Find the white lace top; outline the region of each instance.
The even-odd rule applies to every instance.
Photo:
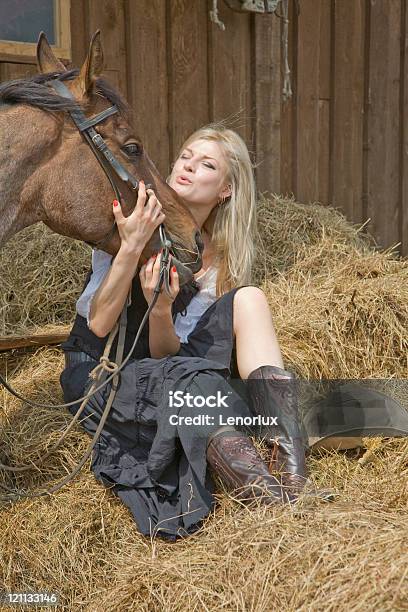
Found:
[[[216,283],[217,269],[211,265],[208,269],[195,279],[200,288],[199,292],[194,296],[187,307],[185,317],[178,313],[174,324],[176,333],[182,343],[187,342],[188,335],[192,332],[201,316],[216,299]],[[100,249],[92,249],[92,272],[91,277],[85,289],[76,302],[76,311],[87,320],[88,328],[90,323],[89,318],[90,310],[93,296],[104,279],[109,269],[113,257]]]
[[[217,299],[216,292],[217,269],[211,265],[208,269],[195,279],[200,288],[199,292],[192,298],[186,309],[186,315],[182,316],[178,313],[175,320],[175,330],[182,343],[187,342],[188,335],[192,332],[201,316],[213,302]]]
[[[92,249],[92,272],[91,277],[85,289],[76,302],[76,309],[77,313],[87,319],[88,328],[90,324],[89,317],[91,304],[93,296],[104,279],[110,267],[112,256],[104,251],[97,249]]]

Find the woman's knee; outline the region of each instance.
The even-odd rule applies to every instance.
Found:
[[[248,286],[240,287],[236,292],[234,296],[234,304],[246,304],[250,305],[257,304],[268,304],[266,296],[264,292],[260,287],[253,285]]]
[[[241,316],[246,317],[247,315],[254,316],[257,312],[258,314],[262,311],[269,312],[269,306],[268,301],[264,292],[262,289],[256,286],[247,286],[239,288],[239,289],[234,296],[234,303],[233,307],[234,313],[234,330],[236,333],[236,326],[239,322]]]

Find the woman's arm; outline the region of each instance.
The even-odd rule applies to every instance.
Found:
[[[177,354],[180,348],[180,338],[176,335],[172,317],[171,307],[156,310],[154,307],[149,316],[149,345],[152,358],[158,359],[169,355],[173,355]]]
[[[161,210],[161,206],[152,190],[149,190],[150,197],[146,205],[147,196],[144,182],[140,180],[136,205],[131,214],[126,218],[122,213],[120,203],[115,200],[113,204],[113,211],[116,223],[121,240],[121,245],[108,273],[93,297],[90,310],[89,321],[89,327],[98,337],[104,337],[112,330],[122,310],[138,265],[139,259],[144,248],[154,231],[164,220],[165,216]]]
[[[109,271],[93,297],[90,309],[89,322],[89,329],[99,337],[105,337],[113,328],[123,308],[126,299],[134,276],[136,272],[140,256],[143,249],[129,249],[126,244],[122,244],[116,256],[113,260]]]
[[[158,359],[170,355],[174,355],[179,351],[180,345],[180,341],[174,330],[174,325],[172,319],[172,305],[179,291],[179,281],[176,266],[170,266],[169,285],[170,296],[164,289],[163,283],[154,306],[149,316],[149,347],[152,358]],[[155,294],[154,292],[160,277],[160,266],[162,254],[162,248],[158,255],[150,258],[141,268],[139,275],[144,296],[149,305],[154,298]]]

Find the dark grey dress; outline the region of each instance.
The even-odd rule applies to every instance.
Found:
[[[92,469],[96,477],[112,489],[129,508],[141,533],[147,536],[156,534],[172,540],[193,533],[214,506],[213,482],[207,468],[206,449],[208,435],[223,424],[228,416],[249,416],[250,412],[246,401],[229,383],[238,376],[236,362],[233,328],[233,299],[238,287],[218,298],[204,313],[189,336],[187,343],[182,343],[178,354],[160,359],[147,358],[130,360],[122,370],[119,387],[107,422],[93,454]],[[88,375],[98,362],[93,360],[78,363],[63,370],[60,379],[66,401],[72,401],[84,395],[91,382]],[[89,417],[81,423],[90,434],[95,432],[111,387],[109,383],[89,400],[84,415]],[[191,400],[180,406],[170,405],[169,392],[177,390],[194,397],[223,396],[220,407],[191,405]],[[193,425],[185,424],[180,417],[191,417],[203,414],[201,423]],[[79,405],[75,405],[71,409],[73,415]]]

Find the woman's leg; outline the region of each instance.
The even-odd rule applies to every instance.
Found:
[[[260,288],[253,286],[241,287],[235,294],[233,306],[233,324],[236,343],[236,355],[238,368],[241,379],[247,379],[250,372],[263,365],[272,365],[283,368],[283,360],[273,324],[270,309],[265,294]]]
[[[283,483],[298,492],[303,488],[306,478],[305,453],[302,437],[298,410],[294,376],[283,368],[282,356],[276,336],[268,303],[265,295],[261,289],[253,286],[239,288],[234,297],[234,331],[236,343],[236,355],[238,370],[241,378],[246,380],[252,411],[257,414],[278,419],[276,424],[262,428],[261,435],[272,450],[271,467],[282,473]]]
[[[208,463],[228,488],[234,490],[240,499],[249,501],[255,498],[262,503],[271,504],[290,502],[296,500],[276,477],[269,473],[268,467],[256,449],[249,437],[244,433],[235,429],[233,425],[226,425],[230,417],[234,423],[236,417],[251,417],[247,404],[242,399],[230,386],[227,380],[217,372],[199,371],[188,386],[188,393],[197,398],[203,398],[215,397],[218,392],[227,401],[224,406],[203,408],[199,410],[209,419],[204,424],[196,427],[178,425],[178,432],[181,443],[185,449],[194,449],[193,455],[197,456],[202,443],[206,444],[206,457]],[[178,412],[179,416],[194,416],[198,409],[190,411],[187,407],[186,412]],[[200,471],[197,467],[196,474]],[[218,419],[221,414],[222,420]]]

